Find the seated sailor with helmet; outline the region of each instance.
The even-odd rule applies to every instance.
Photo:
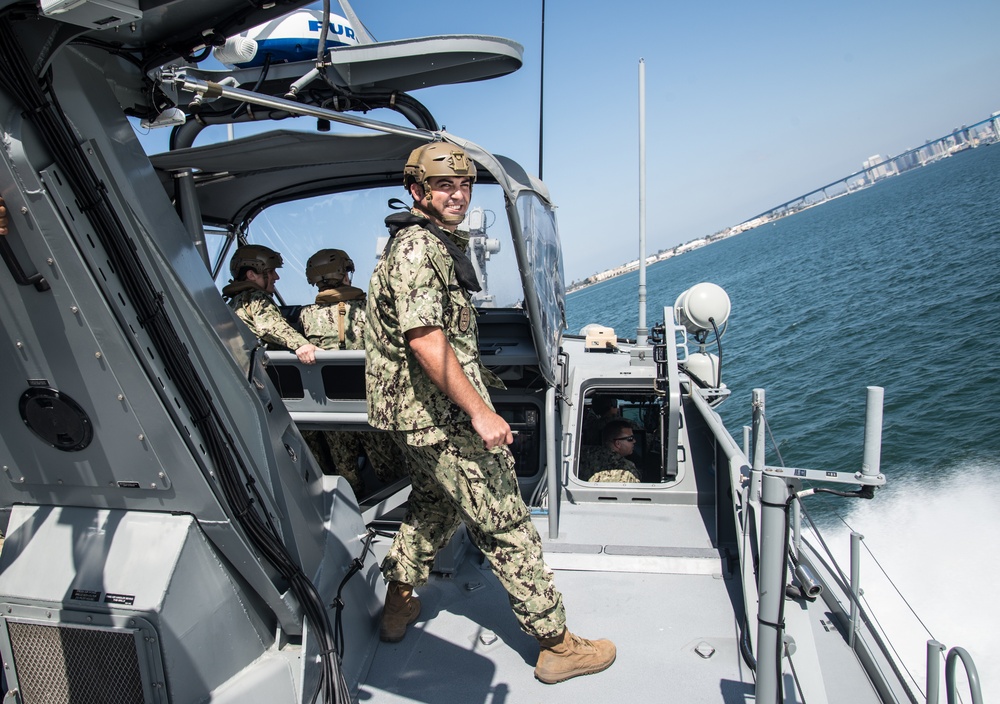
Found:
[[[364,350],[363,332],[365,323],[365,291],[351,285],[351,276],[355,269],[354,263],[345,251],[337,249],[323,249],[312,255],[307,262],[306,275],[308,282],[319,288],[314,304],[302,307],[299,318],[305,335],[310,342],[325,350]],[[358,469],[358,462],[363,447],[379,480],[387,483],[405,475],[405,461],[401,451],[385,433],[338,431],[304,431],[303,435],[321,465],[333,465],[335,473],[347,478],[359,499],[364,493],[364,482]]]
[[[307,340],[286,321],[272,298],[275,282],[280,278],[277,271],[283,263],[281,255],[268,247],[261,245],[244,245],[237,249],[230,261],[231,281],[222,289],[222,293],[238,316],[254,334],[272,349],[288,349],[293,351],[301,362],[314,365],[317,347]]]
[[[611,421],[620,418],[620,413],[618,407],[618,400],[613,395],[602,394],[594,397],[590,405],[585,412],[583,427],[583,445],[602,445],[602,432],[605,426]]]
[[[324,349],[363,349],[363,332],[365,320],[365,291],[351,285],[351,276],[355,270],[354,262],[345,251],[338,249],[323,249],[310,256],[306,266],[306,276],[309,283],[318,287],[319,291],[314,304],[302,307],[299,318],[304,332],[309,341]]]
[[[622,419],[608,421],[602,432],[602,445],[598,447],[583,447],[580,462],[579,475],[582,480],[592,482],[614,482],[637,483],[641,481],[640,473],[635,464],[627,458],[632,455],[635,447],[636,439],[634,428],[630,421]]]

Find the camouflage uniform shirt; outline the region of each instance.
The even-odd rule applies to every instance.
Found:
[[[234,294],[229,302],[236,314],[248,327],[252,333],[272,348],[295,350],[309,342],[293,328],[284,318],[269,294],[259,288],[241,290]]]
[[[632,461],[604,446],[594,447],[585,446],[582,451],[579,474],[581,480],[593,482],[616,482],[637,483],[641,481],[638,469]]]
[[[404,333],[415,328],[434,326],[443,330],[467,377],[487,404],[492,409],[484,377],[492,379],[492,375],[481,366],[478,349],[477,314],[465,289],[457,281],[451,256],[435,235],[419,225],[411,225],[397,232],[391,239],[371,278],[366,311],[368,324],[365,329],[366,383],[369,423],[378,428],[405,432],[407,444],[428,445],[446,440],[444,427],[471,422],[471,418],[455,404],[433,383],[409,349]],[[461,250],[469,243],[467,234],[446,232]]]
[[[345,349],[350,350],[364,349],[365,302],[363,292],[352,287],[341,287],[333,290],[350,289],[358,293],[357,297],[347,300],[324,302],[323,293],[317,296],[317,303],[301,308],[300,321],[306,337],[311,343],[325,350]],[[342,303],[344,310],[344,323],[345,339],[341,348],[338,319],[341,315],[340,308]]]

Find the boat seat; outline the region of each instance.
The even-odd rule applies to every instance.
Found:
[[[283,305],[278,306],[281,313],[284,318],[295,330],[301,334],[304,334],[300,318],[300,316],[303,305]]]

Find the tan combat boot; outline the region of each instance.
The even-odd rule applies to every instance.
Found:
[[[610,640],[591,641],[579,637],[564,629],[563,633],[557,636],[544,639],[538,639],[541,649],[534,673],[536,678],[544,683],[553,684],[578,676],[596,673],[605,670],[616,660],[616,647]]]
[[[389,583],[380,628],[380,640],[384,642],[398,642],[403,639],[408,625],[416,620],[420,612],[420,599],[413,595],[413,587],[405,583],[394,581]]]

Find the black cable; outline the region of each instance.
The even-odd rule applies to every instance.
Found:
[[[404,92],[399,91],[355,93],[333,82],[325,71],[320,70],[320,75],[334,93],[332,109],[342,112],[355,111],[367,112],[379,108],[388,108],[400,113],[416,127],[430,131],[438,131],[440,127],[430,110],[414,97]],[[330,101],[326,101],[323,107],[327,107]],[[342,99],[346,104],[340,104]]]
[[[151,52],[143,55],[142,72],[146,74],[180,57],[185,57],[188,61],[199,62],[207,57],[213,45],[222,45],[226,37],[237,34],[239,30],[262,23],[261,10],[264,3],[257,0],[249,0],[247,4],[239,7],[229,15],[214,22],[212,35],[208,37],[196,32],[187,39],[168,45],[158,43],[154,46],[146,45]],[[193,48],[204,46],[197,55],[192,54]],[[256,14],[253,20],[248,20],[250,11]],[[269,13],[269,17],[278,13]]]
[[[331,7],[330,0],[323,0],[322,5],[322,20],[317,51],[316,66],[319,71],[325,72],[325,58],[330,19],[330,9]]]
[[[255,93],[259,90],[261,86],[265,81],[271,65],[272,57],[272,53],[266,52],[263,63],[261,67],[261,72],[254,86],[251,90]],[[231,112],[231,117],[235,120],[239,118],[247,109],[247,102],[240,102],[238,106]]]
[[[134,52],[115,45],[88,37],[77,37],[70,42],[71,45],[78,45],[96,48],[104,51],[115,56],[121,57],[138,68],[142,69],[142,61]]]
[[[196,54],[188,54],[184,56],[185,60],[190,63],[199,63],[207,58],[211,51],[211,47],[206,45]]]
[[[680,364],[678,364],[678,369],[686,375],[697,386],[702,389],[709,389],[711,388],[710,384]]]
[[[740,636],[738,645],[742,658],[752,672],[756,673],[757,663],[750,640],[748,619],[744,610],[743,618],[739,619]]]
[[[722,365],[723,355],[721,344],[721,336],[714,317],[710,317],[709,320],[711,323],[716,336],[716,344],[718,351],[717,388],[721,388]]]
[[[363,544],[360,556],[353,559],[350,567],[341,582],[332,605],[335,609],[335,645],[341,659],[342,660],[346,651],[346,644],[344,640],[342,614],[345,604],[341,595],[349,580],[363,568],[366,556],[371,552],[371,544],[376,536],[381,533],[368,528]]]
[[[316,62],[316,67],[324,82],[333,90],[335,95],[333,99],[336,106],[339,98],[345,99],[348,103],[345,107],[334,107],[338,111],[357,110],[364,112],[377,108],[388,108],[400,113],[416,127],[434,131],[439,129],[438,123],[426,106],[408,94],[398,91],[356,94],[332,81],[326,70],[326,45],[329,22],[330,0],[323,0],[324,19],[321,26]],[[357,107],[352,106],[351,102],[358,103]]]
[[[812,488],[813,493],[821,493],[830,494],[846,498],[855,498],[870,499],[874,498],[875,492],[875,487],[870,485],[863,485],[858,490],[851,492],[847,492],[826,488]]]

